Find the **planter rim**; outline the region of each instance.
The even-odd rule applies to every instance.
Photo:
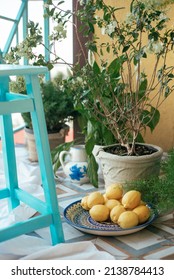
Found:
[[[141,160],[147,161],[151,161],[152,157],[154,159],[156,158],[157,160],[162,157],[163,151],[164,150],[160,147],[156,145],[143,143],[137,143],[135,144],[147,146],[156,149],[156,151],[152,154],[140,156],[122,156],[114,154],[110,154],[110,153],[104,151],[104,148],[113,147],[121,144],[116,144],[104,146],[100,148],[99,149],[97,155],[98,158],[100,159],[105,158],[109,158],[111,160],[116,160],[117,157],[120,160],[118,161],[123,161],[123,162],[128,160],[131,161],[143,161]]]
[[[49,135],[55,135],[55,136],[60,134],[62,130],[63,131],[66,133],[68,132],[70,127],[67,125],[64,127],[60,128],[60,130],[55,132],[48,132]],[[31,134],[35,134],[34,133],[33,129],[30,128],[25,126],[24,129],[27,133]]]

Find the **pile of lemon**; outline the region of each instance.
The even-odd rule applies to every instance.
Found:
[[[131,190],[125,193],[123,191],[123,185],[116,183],[109,186],[106,190],[104,194],[98,191],[93,192],[86,196],[81,199],[81,205],[84,209],[89,211],[89,213],[93,220],[99,222],[103,222],[110,221],[117,224],[122,228],[125,229],[133,227],[143,223],[147,221],[150,215],[150,210],[146,203],[141,200],[141,193],[136,190]]]

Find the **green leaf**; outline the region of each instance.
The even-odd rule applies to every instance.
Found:
[[[139,34],[138,32],[134,31],[132,33],[133,38],[136,39],[138,38]]]
[[[66,1],[60,1],[60,3],[59,1],[57,5],[60,5],[64,3]]]
[[[139,88],[139,97],[141,98],[145,95],[148,83],[147,79],[143,79],[143,82],[142,80]]]
[[[154,41],[158,41],[159,35],[159,33],[155,31],[153,32],[148,35],[148,39],[151,40],[153,39]]]
[[[133,8],[134,0],[132,0],[130,6],[130,11],[132,14]]]
[[[159,110],[155,109],[157,108],[151,107],[151,113],[153,114],[152,123],[152,132],[154,130],[158,123],[160,119],[160,114]]]
[[[110,46],[108,45],[106,49],[107,52],[110,53]]]
[[[160,113],[157,109],[150,105],[149,104],[150,108],[150,111],[146,110],[144,110],[142,114],[143,118],[143,123],[144,125],[149,127],[152,133],[153,131],[157,125],[160,119]]]
[[[73,141],[69,142],[63,143],[59,145],[54,149],[51,152],[52,161],[53,165],[54,172],[56,172],[61,165],[59,158],[59,156],[61,151],[68,151],[70,148],[71,147],[73,146],[75,142]]]
[[[170,94],[170,88],[171,87],[167,86],[165,88],[165,92],[164,95],[166,99]]]
[[[130,45],[126,45],[126,47],[125,45],[122,51],[123,53],[127,51],[130,47]]]
[[[144,143],[145,142],[143,137],[141,133],[138,133],[138,135],[136,139],[136,141],[140,143]]]
[[[85,147],[87,155],[90,155],[92,153],[95,143],[96,145],[94,137],[91,135],[92,136],[88,136],[88,139],[85,144]]]
[[[89,157],[88,155],[88,165],[87,172],[90,182],[93,186],[97,188],[98,186],[98,172],[97,174],[98,169],[98,165],[93,154],[92,153]]]
[[[136,56],[134,56],[133,61],[134,65],[136,66],[138,62],[138,60]]]
[[[108,72],[109,74],[113,74],[113,75],[115,78],[120,76],[120,69],[122,65],[125,60],[123,56],[120,57],[115,59],[110,63],[110,64],[108,68]]]
[[[94,33],[95,29],[94,31],[94,27],[93,24],[89,21],[88,20],[89,30],[91,33]]]
[[[93,68],[94,74],[100,74],[101,73],[100,68],[97,63],[96,60],[93,65]]]

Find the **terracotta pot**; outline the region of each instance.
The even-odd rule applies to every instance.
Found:
[[[141,156],[121,156],[109,153],[104,151],[104,148],[100,148],[98,155],[101,165],[105,182],[106,189],[110,184],[118,182],[123,184],[132,182],[136,180],[143,179],[147,179],[152,176],[158,176],[160,171],[160,164],[163,152],[163,150],[159,147],[154,145],[144,144],[137,144],[151,147],[156,150],[153,154]],[[114,144],[110,147],[115,146]]]
[[[38,160],[38,159],[35,142],[35,137],[32,129],[25,128],[26,141],[28,152],[28,156],[29,160],[33,162],[37,162]],[[50,148],[50,150],[52,150],[60,144],[64,143],[65,141],[65,137],[67,134],[68,129],[69,131],[69,127],[64,128],[66,129],[62,128],[58,133],[50,133],[49,132],[48,137]]]

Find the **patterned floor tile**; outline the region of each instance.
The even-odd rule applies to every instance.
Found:
[[[97,247],[98,248],[99,248],[109,253],[115,257],[115,259],[121,260],[126,259],[130,256],[129,255],[124,253],[125,252],[122,252],[120,248],[117,248],[115,244],[107,242],[107,241],[102,239],[102,238],[99,237],[95,239],[94,243]]]
[[[129,246],[137,250],[139,250],[145,248],[149,246],[151,246],[157,243],[159,243],[159,237],[161,236],[152,233],[146,229],[145,229],[141,231],[136,233],[125,236],[119,237],[117,237],[117,239]],[[143,243],[142,241],[143,239]]]

